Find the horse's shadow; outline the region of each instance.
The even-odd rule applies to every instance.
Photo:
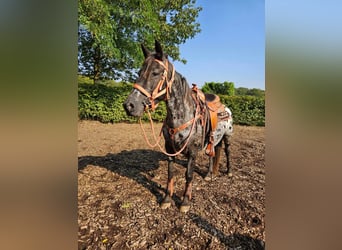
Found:
[[[158,203],[161,203],[166,191],[161,185],[152,180],[155,176],[155,172],[160,166],[160,161],[167,161],[167,156],[162,153],[161,152],[147,149],[136,149],[128,151],[126,150],[116,154],[109,153],[104,156],[82,156],[78,158],[78,171],[82,171],[87,165],[91,165],[105,168],[124,177],[130,178],[150,191],[156,198]],[[187,161],[184,159],[176,159],[176,164],[177,164],[185,168],[187,167]],[[180,206],[182,199],[175,194],[172,197],[176,206]],[[196,164],[194,171],[204,178],[205,174]],[[167,173],[167,169],[165,169],[165,173]],[[167,179],[165,179],[166,184]]]
[[[189,216],[190,220],[200,228],[204,230],[208,233],[212,235],[213,237],[217,237],[220,241],[220,242],[226,246],[228,250],[265,250],[265,242],[257,239],[253,239],[253,238],[247,235],[238,234],[226,235],[220,230],[218,229],[212,224],[205,219],[198,215],[190,212]],[[211,240],[207,244],[206,249],[210,248]]]
[[[87,165],[92,165],[105,168],[124,177],[130,178],[150,191],[154,195],[155,195],[158,202],[162,202],[163,194],[166,191],[159,184],[152,180],[154,176],[154,170],[159,169],[159,162],[167,159],[163,154],[157,151],[140,149],[139,149],[129,151],[125,150],[116,154],[109,153],[104,156],[82,156],[78,158],[78,171],[82,171]]]
[[[141,149],[137,149],[129,151],[125,150],[119,153],[115,154],[110,153],[104,156],[82,156],[78,158],[78,171],[82,171],[86,166],[91,165],[105,168],[124,177],[130,178],[150,191],[157,198],[157,202],[161,203],[166,191],[161,185],[153,180],[155,176],[155,172],[160,166],[160,161],[167,161],[167,156],[157,151]],[[178,207],[181,202],[180,198],[174,195],[173,199]],[[177,163],[183,166],[186,166],[186,162],[177,159]]]

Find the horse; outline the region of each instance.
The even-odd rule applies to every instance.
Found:
[[[159,42],[155,40],[155,52],[150,52],[142,43],[141,46],[145,59],[133,88],[123,105],[126,112],[129,116],[141,117],[145,111],[154,110],[160,101],[166,101],[167,114],[163,124],[161,132],[165,140],[165,152],[168,156],[168,176],[166,192],[160,207],[165,209],[171,206],[172,198],[174,191],[174,165],[176,155],[181,153],[187,157],[187,166],[185,174],[186,183],[182,201],[180,208],[181,213],[189,211],[192,197],[192,191],[193,171],[197,155],[199,151],[207,147],[206,151],[209,156],[209,170],[204,180],[209,180],[218,173],[219,160],[223,141],[225,145],[225,152],[227,159],[227,175],[230,168],[229,157],[229,144],[233,129],[232,124],[232,114],[229,108],[220,103],[226,116],[226,119],[218,119],[217,126],[214,132],[209,116],[208,99],[218,97],[215,95],[205,95],[195,86],[191,89],[188,84],[186,78],[176,71],[172,63],[168,60],[168,56],[164,52]],[[210,144],[212,149],[207,149]]]

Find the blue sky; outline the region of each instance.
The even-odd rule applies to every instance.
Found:
[[[174,62],[177,72],[181,73],[187,80],[189,84],[195,83],[199,86],[203,86],[204,82],[222,82],[227,81],[234,82],[235,87],[241,87],[265,89],[265,5],[264,0],[217,0],[213,1],[205,0],[197,0],[197,5],[203,7],[197,20],[201,25],[201,32],[192,39],[187,40],[186,43],[180,46],[181,57],[186,59],[187,63]]]

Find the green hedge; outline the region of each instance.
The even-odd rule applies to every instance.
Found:
[[[224,96],[220,95],[221,102],[231,109],[233,116],[234,124],[246,125],[259,126],[265,126],[265,98],[261,97],[249,96]]]
[[[79,119],[97,120],[105,123],[107,122],[111,122],[115,123],[120,122],[136,122],[138,118],[127,116],[123,106],[124,101],[132,90],[132,84],[123,84],[115,86],[109,86],[102,84],[93,84],[79,83],[78,88],[78,113]],[[164,102],[159,105],[160,107],[153,113],[152,117],[154,121],[162,122],[165,117],[166,111]],[[147,115],[144,115],[143,120],[147,121],[148,119]]]
[[[79,83],[78,88],[78,109],[79,119],[97,120],[103,122],[111,122],[115,123],[120,122],[136,122],[138,119],[127,116],[122,105],[132,89],[132,84],[119,84],[116,86],[109,86],[102,84],[97,84]],[[263,98],[250,96],[220,96],[222,102],[228,106],[232,110],[233,114],[234,124],[246,125],[265,126],[265,99]],[[153,114],[152,116],[154,121],[162,122],[166,115],[165,103],[161,102],[159,106]],[[147,115],[144,115],[143,120],[148,121]]]
[[[102,122],[118,122],[124,120],[129,120],[130,118],[124,115],[124,110],[122,104],[124,102],[125,96],[127,96],[132,86],[110,87],[106,86],[102,84],[84,84],[79,84],[78,91],[78,110],[79,118],[82,119],[98,120]]]

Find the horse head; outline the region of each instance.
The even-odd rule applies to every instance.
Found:
[[[167,99],[170,92],[175,73],[173,65],[168,60],[167,55],[163,51],[159,42],[155,40],[155,52],[151,52],[143,45],[141,45],[145,60],[139,72],[139,76],[136,82],[133,86],[134,88],[127,98],[123,105],[127,115],[139,117],[143,115],[145,109],[148,108],[154,110],[159,102]]]

